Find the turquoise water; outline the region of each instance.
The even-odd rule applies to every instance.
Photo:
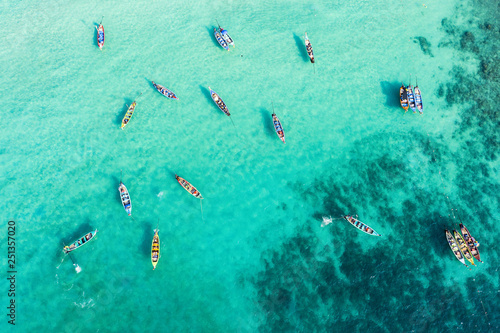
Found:
[[[47,329],[54,332],[140,332],[153,329],[163,332],[442,332],[455,331],[494,332],[500,330],[498,230],[494,228],[499,218],[499,112],[498,8],[496,2],[437,2],[329,1],[247,2],[226,1],[84,2],[47,1],[43,3],[2,3],[0,27],[6,46],[0,50],[4,130],[0,134],[0,166],[3,221],[17,221],[17,330]],[[455,259],[446,242],[443,229],[455,229],[462,220],[480,243],[482,263],[469,271]],[[417,79],[423,94],[424,115],[405,114],[399,106],[398,93],[401,82],[410,83]],[[383,235],[379,238],[364,235],[341,219],[321,228],[322,215],[335,217],[352,213]],[[94,241],[72,253],[82,272],[76,273],[69,257],[62,254],[61,247],[96,227],[99,231]],[[228,53],[217,45],[212,33],[216,18],[237,43]],[[159,224],[162,256],[154,272],[149,258],[153,231]],[[117,189],[120,177],[128,187],[133,203],[132,219],[123,211]],[[187,179],[204,194],[203,207],[175,182],[175,173]],[[234,125],[210,100],[208,85],[218,92],[229,108]],[[286,132],[287,144],[283,145],[272,129],[272,102]],[[127,107],[141,92],[133,118],[123,131],[118,128]],[[151,88],[151,79],[176,92],[179,101],[168,100]],[[102,18],[107,40],[101,52],[97,46],[94,27]],[[306,30],[314,48],[316,65],[309,63],[302,39]],[[4,316],[1,331],[11,328]]]

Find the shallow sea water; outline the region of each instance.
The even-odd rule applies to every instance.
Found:
[[[0,49],[2,93],[4,131],[0,132],[0,168],[3,221],[16,220],[17,258],[17,330],[46,329],[55,332],[287,332],[500,332],[500,286],[496,223],[499,218],[499,115],[495,103],[499,98],[498,54],[499,20],[496,2],[326,1],[222,1],[86,2],[2,3],[0,30],[8,47]],[[456,261],[446,242],[443,229],[455,229],[462,220],[478,240],[483,263],[469,270]],[[424,115],[405,114],[399,105],[399,85],[417,79],[423,94]],[[366,236],[341,219],[321,228],[322,215],[336,217],[352,213],[383,235],[379,238]],[[97,238],[72,254],[82,271],[77,275],[69,257],[62,254],[62,242],[69,243],[97,227]],[[217,19],[237,44],[228,53],[220,48],[211,34]],[[161,258],[155,272],[151,267],[150,252],[153,230],[160,226]],[[120,178],[131,191],[133,220],[123,211],[117,189]],[[177,184],[175,173],[187,179],[204,194],[203,207]],[[209,95],[208,86],[217,91],[228,106],[233,123],[215,107]],[[275,135],[271,119],[273,106],[286,131],[286,146]],[[98,50],[94,28],[103,14],[106,39],[103,51]],[[171,101],[153,90],[151,79],[174,91],[180,100]],[[137,97],[137,109],[125,130],[118,129],[127,107]],[[306,30],[314,48],[316,64],[309,63],[303,42]],[[0,330],[12,329],[4,317]]]

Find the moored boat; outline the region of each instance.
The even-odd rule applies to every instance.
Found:
[[[203,198],[200,192],[192,185],[187,181],[181,177],[177,175],[175,176],[180,185],[187,191],[196,198],[203,199]]]
[[[211,97],[214,102],[219,108],[222,112],[228,116],[230,116],[230,114],[226,105],[223,101],[218,94],[209,87]]]
[[[125,115],[122,121],[121,126],[122,131],[123,129],[129,122],[134,112],[136,105],[135,99],[134,102],[129,106]],[[142,94],[142,93],[137,97],[138,99]]]
[[[403,109],[404,109],[406,113],[409,107],[408,100],[408,93],[406,88],[403,83],[402,86],[400,88],[400,102]]]
[[[224,48],[224,49],[229,51],[229,49],[228,45],[226,41],[217,30],[218,29],[214,28],[214,35],[217,41],[220,45],[220,46]]]
[[[120,198],[123,206],[128,215],[131,216],[131,211],[132,209],[130,196],[128,191],[125,185],[120,181],[120,184],[118,189],[120,194]]]
[[[153,81],[152,82],[153,85],[157,90],[159,92],[166,97],[170,98],[171,99],[176,99],[178,100],[177,96],[170,90],[161,85],[157,84]]]
[[[410,85],[406,87],[406,89],[408,93],[408,101],[410,109],[415,113],[416,111],[415,98],[413,93],[413,89],[411,85]]]
[[[459,248],[457,243],[455,239],[451,233],[447,230],[445,230],[446,237],[449,245],[456,258],[463,264],[467,267],[469,267],[465,264],[465,260],[463,255]]]
[[[474,257],[476,259],[480,262],[482,262],[480,259],[480,255],[478,250],[477,247],[479,244],[471,235],[467,228],[461,223],[460,222],[460,227],[462,235],[467,246],[471,253]]]
[[[423,105],[422,101],[421,92],[419,88],[418,89],[418,84],[417,84],[414,89],[416,107],[420,114],[423,114]]]
[[[97,42],[100,49],[102,50],[104,44],[105,36],[104,29],[102,23],[102,19],[101,22],[98,27],[97,25],[96,27],[97,31]]]
[[[227,44],[232,46],[235,47],[234,41],[232,39],[228,33],[227,30],[224,29],[219,26],[219,30],[222,37]]]
[[[315,61],[312,46],[306,32],[305,35],[305,43],[307,52],[310,59],[311,63],[314,63]]]
[[[121,129],[122,129],[127,125],[131,118],[134,112],[136,106],[136,102],[134,101],[129,107],[122,121],[121,125]]]
[[[278,136],[284,144],[285,142],[285,134],[280,121],[274,112],[272,115],[273,120],[273,124],[276,132]]]
[[[97,229],[93,231],[88,233],[77,240],[70,245],[63,248],[64,253],[68,253],[82,246],[87,243],[92,239],[93,239],[96,234],[98,230]]]
[[[159,260],[160,250],[160,241],[158,231],[159,233],[159,229],[155,229],[154,231],[155,233],[152,241],[151,254],[151,261],[153,266],[153,270],[155,269]]]
[[[360,230],[370,235],[377,236],[381,236],[381,235],[377,233],[374,229],[363,223],[352,216],[348,215],[344,216],[341,216],[355,227]]]
[[[467,246],[465,241],[461,235],[455,230],[453,230],[453,235],[457,242],[460,249],[460,250],[464,256],[471,264],[475,266],[473,258]]]

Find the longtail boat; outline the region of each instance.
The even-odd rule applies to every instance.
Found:
[[[278,136],[284,144],[285,142],[285,134],[283,129],[281,123],[275,113],[273,113],[272,116],[273,120],[273,124],[276,132]]]
[[[229,51],[229,48],[227,42],[223,39],[221,35],[217,30],[218,29],[214,28],[214,35],[217,41],[224,49]]]
[[[166,97],[173,99],[177,99],[178,100],[177,96],[170,90],[161,85],[157,84],[153,81],[152,82],[153,85],[157,90],[159,92]]]
[[[105,36],[104,29],[102,23],[102,19],[101,22],[99,25],[100,26],[96,26],[97,34],[97,42],[100,49],[101,51],[102,49],[104,44]]]
[[[226,105],[223,101],[218,94],[209,87],[211,97],[214,102],[222,112],[228,116],[230,116],[230,114]]]
[[[402,107],[405,111],[405,113],[406,113],[409,107],[408,100],[408,93],[403,83],[402,86],[400,88],[400,102]]]
[[[152,241],[151,254],[151,261],[153,266],[153,270],[155,269],[157,264],[159,260],[160,250],[160,243],[159,234],[158,236],[159,229],[155,229],[154,231],[155,233]]]
[[[415,113],[416,111],[415,98],[413,93],[413,89],[411,85],[408,85],[406,89],[408,93],[408,100],[410,109]]]
[[[130,217],[131,215],[131,211],[132,209],[130,196],[128,191],[124,184],[120,181],[120,184],[118,189],[119,191],[122,204],[125,210],[128,214]]]
[[[204,199],[203,198],[201,194],[196,188],[187,181],[181,177],[177,175],[175,176],[180,185],[187,191],[195,197],[200,199]]]
[[[421,93],[420,89],[418,88],[418,84],[417,84],[414,89],[415,99],[416,108],[417,108],[420,114],[423,114],[423,107]]]
[[[127,111],[122,121],[121,128],[123,131],[123,128],[127,125],[131,118],[134,112],[136,105],[135,99],[134,102],[129,106]],[[141,96],[143,94],[141,93],[137,98]]]
[[[136,106],[136,102],[134,101],[130,106],[127,111],[122,121],[121,125],[121,129],[122,129],[127,125],[131,118],[134,112]]]
[[[461,235],[455,230],[453,230],[453,233],[454,237],[456,240],[460,249],[464,256],[471,264],[475,266],[473,258],[467,246],[465,241]]]
[[[465,264],[465,260],[463,255],[459,248],[457,243],[455,239],[451,233],[447,230],[445,230],[446,237],[449,245],[456,258],[463,264],[467,267],[469,267]]]
[[[460,228],[465,242],[472,255],[480,262],[482,262],[480,259],[480,255],[478,249],[476,248],[480,245],[479,244],[471,235],[467,228],[461,223],[459,224]]]
[[[232,39],[228,33],[227,30],[224,29],[219,26],[219,30],[222,37],[227,44],[232,46],[235,47],[234,41]]]
[[[341,216],[355,227],[360,230],[370,235],[377,236],[382,236],[379,234],[373,229],[372,228],[353,217],[353,216],[348,215],[346,216]]]
[[[307,31],[305,34],[305,43],[307,52],[310,59],[311,63],[313,63],[315,62],[314,57],[312,46],[307,35]]]
[[[66,253],[68,253],[82,246],[92,240],[96,234],[98,230],[97,229],[93,231],[88,233],[80,238],[76,241],[71,244],[72,245],[66,246],[62,250]]]

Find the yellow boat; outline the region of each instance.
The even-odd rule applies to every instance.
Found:
[[[453,230],[453,234],[458,244],[460,249],[464,256],[471,264],[475,266],[475,264],[472,256],[467,246],[465,241],[461,235],[455,230]]]
[[[134,112],[135,106],[136,106],[136,102],[133,102],[131,106],[128,109],[122,121],[121,125],[121,129],[122,129],[127,125],[131,118]]]
[[[127,125],[131,118],[134,112],[136,105],[135,99],[134,101],[129,107],[122,121],[121,126],[122,131],[123,129],[126,125]],[[142,93],[136,98],[136,99],[139,98],[142,94]]]
[[[151,261],[153,266],[153,270],[155,269],[157,264],[159,260],[160,250],[160,241],[158,233],[159,231],[160,230],[156,229],[153,231],[155,232],[152,243],[151,256]]]

